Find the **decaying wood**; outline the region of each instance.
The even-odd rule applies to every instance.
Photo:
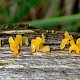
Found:
[[[21,49],[21,50],[23,54],[23,56],[17,56],[13,57],[9,48],[8,39],[11,34],[14,38],[16,34],[8,33],[0,32],[1,36],[0,37],[4,40],[5,44],[1,47],[0,48],[0,80],[39,80],[37,79],[42,80],[79,80],[80,78],[80,55],[75,54],[75,52],[73,52],[70,54],[68,54],[68,48],[67,46],[64,50],[60,50],[59,48],[61,41],[61,40],[64,36],[63,37],[63,33],[59,32],[52,32],[54,33],[47,31],[48,32],[44,31],[44,32],[46,40],[46,43],[43,45],[49,45],[51,49],[51,51],[46,53],[35,52],[34,55],[31,53],[30,42],[30,40],[36,37],[37,36],[41,36],[41,33],[43,32],[37,32],[38,30],[33,31],[35,32],[31,33],[29,33],[25,32],[20,34],[25,35],[29,37],[29,45],[28,47],[24,46]]]

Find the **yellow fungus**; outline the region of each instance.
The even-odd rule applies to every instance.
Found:
[[[23,54],[20,52],[19,45],[22,46],[22,36],[20,35],[16,35],[16,37],[14,41],[13,37],[10,36],[8,40],[10,45],[10,48],[13,53],[12,55],[15,56],[19,54],[19,55]]]
[[[48,46],[43,47],[43,45],[41,44],[45,43],[45,37],[43,33],[42,34],[42,38],[40,37],[36,37],[36,39],[32,39],[31,42],[31,46],[32,52],[38,51],[45,52],[50,51],[50,47]]]
[[[72,35],[70,35],[69,38],[69,40],[74,40]]]
[[[62,49],[66,46],[65,45],[69,43],[69,39],[65,38],[64,39],[63,38],[60,46],[60,49]]]
[[[36,37],[36,42],[38,45],[39,49],[37,51],[41,48],[42,48],[43,41],[42,38],[38,37]]]
[[[71,36],[73,35],[69,35],[69,34],[66,30],[64,34],[65,38],[64,39],[63,38],[60,46],[60,49],[63,49],[68,43],[69,45],[69,41],[73,40],[74,41],[73,37]]]
[[[76,41],[77,47],[78,45],[80,49],[80,39],[79,37]]]
[[[70,39],[69,34],[66,30],[64,34],[65,38],[63,39],[62,39],[60,47],[60,49],[62,49],[66,46],[65,45],[69,43],[69,37]]]
[[[74,40],[71,34],[70,36],[69,33],[66,31],[64,34],[65,38],[63,39],[62,40],[60,47],[60,49],[63,49],[64,48],[66,44],[70,43],[71,46],[69,48],[69,53],[72,53],[70,52],[75,51],[77,55],[78,54],[80,53],[80,39],[79,37],[76,41],[76,45]]]
[[[27,47],[29,43],[28,42],[28,37],[27,36],[23,36],[22,38],[23,44],[25,44]]]
[[[31,42],[31,46],[32,52],[35,52],[36,48],[36,43],[35,39],[32,39]]]
[[[42,43],[45,43],[45,37],[43,33],[42,34]]]
[[[31,42],[31,46],[32,52],[39,51],[39,50],[42,46],[42,39],[40,37],[36,37],[36,39],[32,39]]]
[[[71,40],[70,43],[70,45],[74,45],[75,44],[74,40]]]
[[[13,54],[14,56],[18,54],[19,46],[17,45],[16,44],[13,38],[10,36],[9,38],[9,42],[11,51],[13,51]]]
[[[16,35],[15,42],[16,44],[22,46],[22,35]]]
[[[75,51],[78,55],[80,51],[80,48],[76,45],[78,44],[75,44],[74,40],[71,40],[70,43],[71,46],[69,48],[69,53],[71,53],[73,51]]]
[[[50,50],[50,46],[45,46],[43,47],[38,51],[43,52],[49,52]]]
[[[79,47],[75,44],[74,44],[70,46],[69,49],[69,53],[71,53],[71,51],[75,51],[78,55],[80,50]]]
[[[69,40],[69,34],[66,30],[64,34],[65,38],[68,38]]]

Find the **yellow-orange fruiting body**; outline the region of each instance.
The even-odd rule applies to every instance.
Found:
[[[70,36],[69,33],[67,31],[64,33],[65,37],[64,40],[63,38],[60,46],[60,49],[63,49],[64,48],[66,44],[70,43],[71,46],[69,48],[69,53],[72,53],[70,52],[75,51],[78,55],[80,51],[80,38],[77,39],[76,43],[76,45],[74,40],[71,34]]]
[[[75,44],[74,40],[71,40],[70,43],[71,46],[69,48],[69,53],[71,53],[71,51],[75,51],[78,55],[80,51],[80,49],[77,44]]]
[[[74,45],[75,44],[74,40],[71,40],[70,43],[70,45]]]
[[[23,44],[25,44],[27,47],[29,43],[28,42],[28,37],[27,36],[23,36],[22,38]]]
[[[36,42],[39,47],[38,51],[40,48],[42,48],[42,44],[43,44],[42,38],[38,37],[36,37]]]
[[[45,46],[43,47],[38,51],[43,52],[49,52],[50,50],[50,46]]]
[[[22,35],[16,35],[15,42],[16,44],[22,46]]]
[[[35,39],[32,39],[31,42],[31,46],[32,52],[35,52],[37,45],[36,47],[36,43]]]
[[[43,33],[42,34],[42,43],[45,43],[45,37]]]
[[[69,38],[69,40],[74,40],[72,35],[70,35]]]
[[[63,49],[67,43],[68,45],[69,43],[69,41],[73,40],[74,42],[74,40],[71,34],[70,36],[69,34],[66,30],[64,34],[65,38],[64,39],[63,38],[60,46],[60,49]]]
[[[42,46],[42,39],[40,37],[36,37],[36,39],[32,39],[31,44],[31,46],[32,52],[39,51],[39,50]]]
[[[60,46],[60,49],[62,49],[66,46],[65,45],[69,43],[69,39],[65,38],[64,39],[63,38]]]
[[[65,38],[68,38],[69,40],[69,34],[66,30],[64,34]]]
[[[75,44],[74,44],[70,46],[69,49],[69,53],[71,53],[71,51],[75,51],[78,55],[80,50],[79,47]]]
[[[80,39],[79,37],[76,41],[77,46],[80,48]]]
[[[45,43],[45,37],[43,33],[42,34],[42,38],[40,37],[36,37],[36,39],[32,39],[31,42],[31,46],[32,52],[39,51],[40,51],[41,48],[41,51],[49,51],[50,47],[49,49],[49,46],[45,47],[42,49],[42,44]],[[47,50],[44,50],[45,49]]]
[[[17,55],[18,53],[18,48],[19,50],[18,46],[18,44],[17,46],[13,38],[10,36],[9,39],[10,49],[13,51],[13,55]]]
[[[65,45],[69,43],[69,39],[70,37],[68,32],[66,30],[64,34],[65,37],[66,38],[62,39],[60,47],[60,49],[62,49],[66,46]]]

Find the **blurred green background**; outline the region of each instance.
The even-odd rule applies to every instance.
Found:
[[[31,25],[39,28],[42,27],[45,29],[51,29],[63,31],[67,30],[68,31],[79,31],[80,29],[80,0],[0,0],[0,25],[11,24],[18,23],[29,24]]]

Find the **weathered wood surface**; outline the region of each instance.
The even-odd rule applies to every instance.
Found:
[[[0,80],[80,80],[80,55],[78,55],[73,52],[72,54],[68,54],[68,50],[67,48],[63,50],[64,51],[59,50],[59,46],[61,41],[60,35],[50,34],[48,35],[47,33],[46,37],[46,41],[47,41],[45,45],[49,44],[52,50],[52,51],[46,54],[42,55],[36,55],[37,54],[40,52],[36,52],[34,56],[33,54],[32,56],[31,52],[30,45],[28,47],[24,47],[24,45],[21,49],[21,50],[23,54],[22,58],[21,56],[19,56],[13,57],[10,51],[9,46],[8,44],[2,45],[4,46],[0,48]],[[36,36],[37,35],[31,36],[31,34],[29,35],[30,39],[31,39],[31,38]]]

